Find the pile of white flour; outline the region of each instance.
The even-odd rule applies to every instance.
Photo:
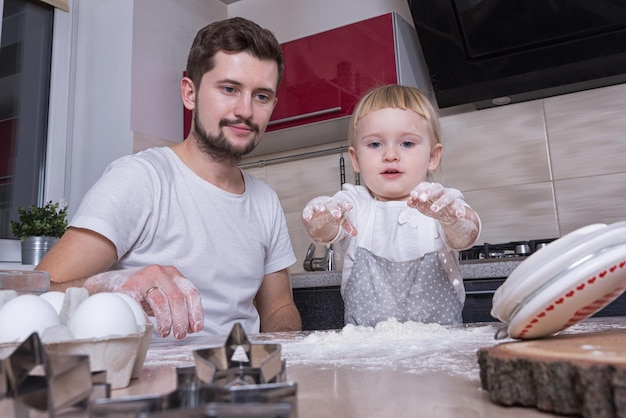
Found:
[[[501,342],[494,339],[496,327],[491,325],[481,326],[456,326],[452,327],[414,322],[402,323],[392,319],[380,323],[375,327],[368,327],[348,325],[337,331],[316,331],[308,334],[300,333],[296,334],[286,333],[249,335],[249,340],[253,343],[281,344],[281,356],[287,363],[287,369],[291,365],[310,365],[322,368],[343,367],[366,368],[373,369],[384,368],[414,373],[425,373],[431,371],[445,371],[456,375],[460,374],[478,380],[478,366],[476,352],[478,348],[494,345]],[[223,343],[207,343],[207,337],[188,337],[182,341],[152,342],[143,366],[169,366],[178,367],[194,365],[193,350],[219,346]]]
[[[306,365],[322,368],[344,367],[401,370],[405,372],[419,374],[437,371],[443,371],[453,375],[460,375],[476,380],[480,377],[476,353],[478,349],[514,340],[495,340],[494,336],[501,323],[450,326],[409,322],[401,323],[392,319],[372,327],[366,327],[349,325],[338,331],[317,331],[309,333],[284,333],[248,335],[250,342],[256,344],[281,344],[281,358],[286,360],[287,366]],[[181,367],[194,365],[193,350],[220,347],[227,337],[189,336],[183,340],[177,341],[153,340],[144,363],[147,367]],[[625,329],[626,325],[619,321],[589,320],[566,329],[563,334],[600,331],[610,329]]]
[[[422,373],[432,371],[444,371],[454,374],[459,374],[478,378],[478,367],[476,351],[483,346],[489,346],[502,342],[494,340],[496,328],[491,326],[475,327],[446,327],[436,324],[426,324],[414,322],[401,323],[391,319],[380,323],[375,327],[365,327],[348,325],[339,331],[317,331],[298,341],[271,341],[281,344],[282,355],[287,361],[287,366],[298,364],[315,365],[325,367],[345,366],[359,368],[374,368],[401,369],[413,373]]]

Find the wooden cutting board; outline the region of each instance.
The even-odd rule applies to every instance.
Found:
[[[528,406],[544,411],[567,415],[579,415],[585,417],[626,417],[626,330],[564,335],[534,340],[507,342],[492,347],[479,349],[477,354],[482,388],[488,391],[491,400],[496,403],[509,406],[515,405]]]

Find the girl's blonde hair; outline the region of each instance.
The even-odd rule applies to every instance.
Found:
[[[394,84],[390,84],[373,88],[362,97],[357,104],[352,114],[349,127],[348,137],[350,145],[355,146],[355,141],[356,127],[359,121],[368,113],[386,108],[393,108],[405,110],[409,109],[424,117],[430,124],[432,131],[432,137],[436,144],[441,143],[441,130],[437,113],[425,94],[418,89],[412,87]]]

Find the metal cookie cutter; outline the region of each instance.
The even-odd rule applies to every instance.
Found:
[[[92,404],[92,417],[138,417],[156,417],[165,418],[184,417],[275,418],[297,418],[296,396],[298,384],[286,381],[285,361],[281,360],[280,344],[254,344],[250,343],[241,325],[236,322],[223,346],[198,350],[194,350],[195,367],[177,368],[177,389],[169,394],[158,396],[112,399],[97,399]]]
[[[197,377],[204,382],[216,384],[223,387],[230,387],[254,384],[267,384],[285,381],[285,362],[281,360],[281,347],[277,344],[251,344],[248,339],[241,325],[237,322],[233,327],[225,344],[221,347],[197,350],[193,352],[195,361]]]
[[[21,417],[29,417],[31,411],[47,411],[51,417],[71,416],[76,417],[90,417],[88,409],[91,399],[110,396],[110,385],[106,383],[106,372],[91,373],[90,369],[89,356],[49,353],[41,342],[37,333],[33,333],[6,358],[0,359],[0,410],[8,416]],[[7,409],[11,410],[12,414]]]

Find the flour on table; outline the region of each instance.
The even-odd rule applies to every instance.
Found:
[[[323,331],[315,331],[308,334],[300,334],[285,333],[248,335],[249,340],[256,344],[266,343],[281,345],[281,357],[286,361],[288,370],[290,365],[310,365],[322,368],[345,367],[402,370],[409,373],[421,374],[431,372],[446,372],[475,379],[479,377],[476,351],[480,348],[494,345],[504,341],[494,339],[496,326],[446,326],[416,322],[407,322],[401,323],[394,319],[390,319],[372,327],[348,325],[341,330]],[[220,339],[192,336],[177,342],[152,342],[144,366],[168,366],[181,367],[194,365],[193,351],[222,345],[226,337]]]
[[[317,331],[298,341],[271,341],[280,344],[282,355],[289,365],[301,364],[329,367],[343,366],[359,368],[376,368],[403,369],[407,372],[418,373],[441,371],[478,378],[478,366],[476,352],[478,348],[493,345],[501,341],[494,341],[495,327],[447,327],[436,324],[427,324],[415,322],[401,322],[391,319],[372,327],[348,325],[339,331]]]
[[[495,340],[494,336],[500,324],[482,324],[451,326],[413,322],[402,323],[392,319],[371,327],[349,325],[338,331],[317,331],[309,333],[281,333],[248,335],[250,342],[257,344],[281,344],[281,357],[287,362],[287,372],[290,366],[305,365],[323,368],[348,367],[357,368],[401,370],[407,373],[422,374],[433,372],[444,372],[474,380],[479,380],[479,369],[476,353],[478,349],[514,340]],[[182,367],[194,365],[193,350],[222,346],[227,336],[202,336],[192,335],[183,340],[169,341],[152,340],[144,365],[148,367]],[[626,325],[621,322],[606,323],[602,321],[587,320],[584,324],[577,324],[562,332],[563,334],[593,332],[611,329],[626,329]]]

